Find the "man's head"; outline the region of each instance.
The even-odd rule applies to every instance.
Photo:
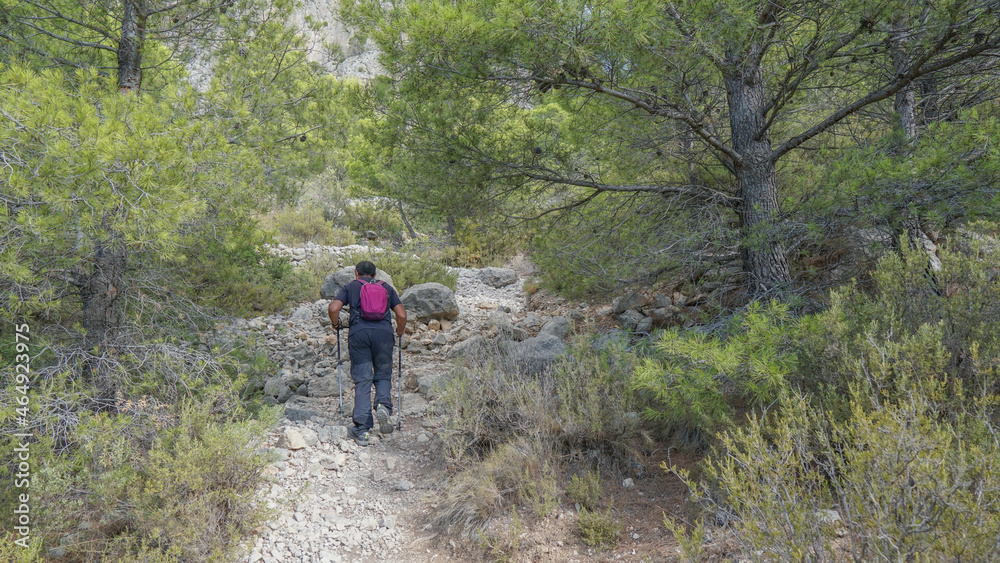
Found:
[[[356,266],[355,270],[357,276],[367,276],[372,277],[376,276],[376,267],[372,262],[368,261],[360,261]]]

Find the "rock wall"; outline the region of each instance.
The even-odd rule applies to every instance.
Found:
[[[310,40],[310,49],[309,60],[320,63],[336,76],[347,78],[355,78],[365,81],[384,72],[378,61],[378,51],[371,41],[360,42],[354,32],[338,20],[339,1],[315,0],[304,0],[288,21],[289,25],[301,29],[303,34]],[[332,60],[324,44],[338,47],[345,58],[341,61]],[[327,23],[317,30],[309,29],[306,25],[306,18]]]
[[[367,81],[380,74],[384,74],[384,70],[378,61],[379,53],[373,42],[360,40],[354,30],[348,29],[338,18],[339,0],[304,0],[293,12],[287,21],[288,25],[296,29],[306,38],[309,51],[307,56],[308,60],[318,63],[332,75],[342,78],[349,78]],[[197,56],[185,63],[189,81],[196,89],[203,91],[209,89],[214,61],[211,56]],[[317,29],[312,29],[306,22],[308,18],[321,24]]]

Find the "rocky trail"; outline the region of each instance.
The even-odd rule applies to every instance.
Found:
[[[269,355],[283,367],[279,373],[265,382],[265,394],[284,405],[285,413],[266,443],[281,458],[266,469],[273,481],[265,500],[274,515],[249,546],[249,563],[301,562],[316,563],[377,561],[416,563],[435,561],[480,561],[482,556],[440,536],[426,523],[446,478],[442,441],[438,434],[445,419],[436,410],[435,384],[453,368],[455,359],[488,342],[502,330],[524,347],[526,355],[539,354],[544,358],[561,353],[568,317],[583,318],[584,305],[573,306],[558,298],[548,312],[529,311],[522,287],[527,268],[460,270],[454,300],[458,310],[456,319],[414,322],[412,314],[403,344],[402,429],[381,437],[375,428],[370,446],[359,447],[347,435],[353,399],[346,331],[342,331],[340,377],[343,390],[343,414],[339,413],[336,336],[326,315],[328,299],[300,305],[290,313],[242,321],[240,329],[261,333]],[[665,541],[661,510],[650,511],[649,525],[630,526],[629,537],[635,545],[597,555],[573,537],[572,508],[560,511],[534,533],[531,561],[566,561],[651,560],[642,553],[658,552]],[[304,260],[316,252],[346,253],[353,249],[314,247],[283,250],[295,260]],[[636,489],[626,492],[637,501],[657,500]],[[394,363],[393,404],[397,403],[397,367]],[[640,501],[637,509],[648,513]],[[620,506],[630,506],[626,497]]]

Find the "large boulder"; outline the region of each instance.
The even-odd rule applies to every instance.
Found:
[[[517,275],[513,270],[505,268],[488,267],[479,270],[478,275],[482,282],[494,288],[500,288],[517,282]]]
[[[538,336],[550,335],[561,339],[566,335],[572,322],[566,317],[559,316],[551,319],[543,325],[539,332]]]
[[[515,345],[513,349],[514,357],[518,365],[526,372],[532,374],[538,374],[543,372],[559,357],[566,354],[567,348],[562,339],[550,334],[527,339]]]
[[[328,275],[320,289],[320,295],[322,299],[334,299],[341,288],[351,281],[355,279],[355,266],[347,266]],[[393,286],[391,277],[381,269],[377,269],[375,279],[383,281]]]
[[[401,297],[402,302],[407,312],[407,317],[420,322],[426,322],[432,319],[454,320],[458,318],[459,312],[458,304],[452,290],[441,284],[432,282],[412,286],[403,293]]]

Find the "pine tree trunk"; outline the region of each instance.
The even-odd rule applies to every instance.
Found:
[[[142,51],[146,34],[146,21],[148,13],[146,0],[124,0],[121,35],[117,52],[118,64],[118,86],[121,91],[140,91],[142,79]]]
[[[729,107],[733,147],[742,158],[742,163],[735,164],[738,192],[741,199],[737,209],[741,238],[741,253],[750,295],[756,297],[782,290],[792,280],[784,246],[777,233],[777,221],[779,210],[775,164],[772,155],[771,141],[764,128],[766,122],[764,111],[766,100],[760,64],[745,64],[752,56],[733,62],[726,77],[727,97]]]
[[[917,138],[916,95],[915,85],[911,82],[897,92],[894,99],[894,108],[899,120],[898,124],[904,140],[908,143]],[[895,23],[890,39],[890,49],[894,74],[899,75],[908,72],[912,59],[909,46],[909,31],[907,27],[907,22],[901,21]]]
[[[126,250],[116,241],[97,245],[92,260],[91,271],[82,281],[80,287],[82,303],[82,325],[85,331],[84,343],[87,359],[83,367],[83,379],[97,387],[102,404],[114,403],[116,385],[102,365],[102,358],[114,353],[122,327],[124,302],[122,297],[127,261]]]

